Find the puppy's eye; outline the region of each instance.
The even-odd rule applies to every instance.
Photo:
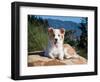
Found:
[[[60,37],[59,33],[58,36]]]
[[[55,37],[55,34],[53,34],[53,37]]]

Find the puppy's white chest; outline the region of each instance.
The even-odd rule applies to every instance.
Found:
[[[62,51],[63,49],[60,47],[53,47],[52,50],[53,55],[59,55]]]
[[[55,47],[53,47],[52,52],[53,50],[53,54],[58,54],[60,49]]]

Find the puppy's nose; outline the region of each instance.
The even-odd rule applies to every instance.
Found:
[[[57,39],[55,37],[55,42],[57,42]]]

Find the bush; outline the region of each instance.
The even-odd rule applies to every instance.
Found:
[[[32,25],[29,21],[28,24],[28,52],[35,51],[40,51],[44,49],[45,49],[45,48],[47,45],[48,40],[48,36],[45,30],[46,28],[42,26],[37,26],[33,24]]]

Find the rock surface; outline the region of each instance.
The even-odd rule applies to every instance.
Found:
[[[62,60],[62,61],[57,59],[53,59],[46,57],[38,55],[29,55],[28,58],[28,65],[29,67],[34,66],[47,66],[60,65],[69,65],[82,64],[86,64],[87,62],[88,61],[84,58],[80,56],[77,58],[71,58]]]

